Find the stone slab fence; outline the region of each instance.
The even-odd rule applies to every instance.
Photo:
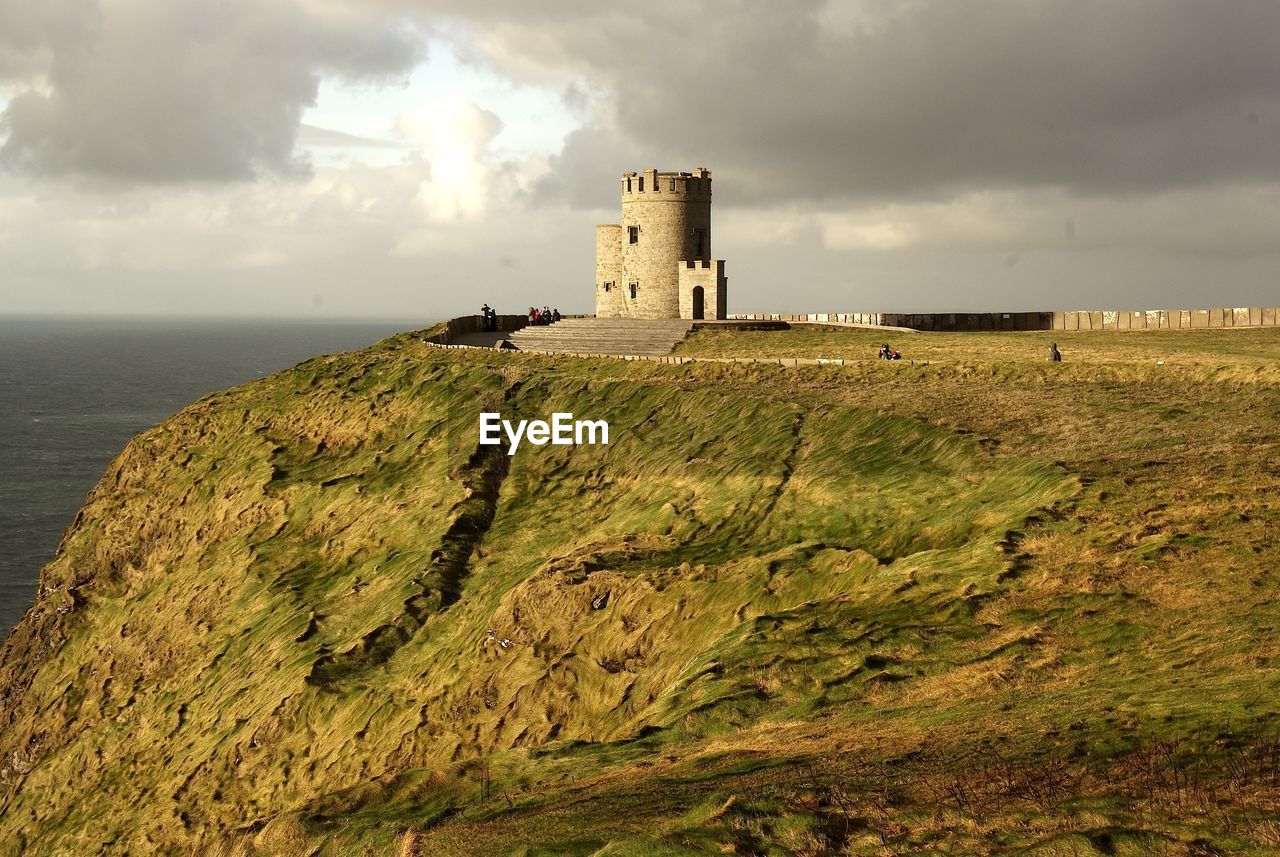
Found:
[[[726,320],[751,321],[779,321],[791,323],[837,324],[842,325],[872,327],[890,326],[890,322],[884,320],[887,315],[879,313],[807,313],[795,314],[775,313],[727,314]]]
[[[1053,329],[1067,331],[1185,329],[1276,327],[1280,318],[1277,308],[1245,307],[1241,308],[1218,308],[1195,310],[1095,311],[1053,312]]]
[[[990,313],[930,313],[926,314],[872,313],[731,314],[727,318],[738,320],[771,320],[802,324],[823,324],[877,328],[892,327],[923,331],[1074,331],[1267,327],[1280,326],[1280,312],[1275,308],[1247,307],[1192,310],[1082,311]]]

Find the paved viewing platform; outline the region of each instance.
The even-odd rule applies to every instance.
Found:
[[[506,335],[508,342],[518,350],[529,351],[615,355],[656,356],[667,355],[693,330],[707,327],[745,329],[784,329],[789,326],[784,322],[766,321],[654,319],[571,317],[546,326],[528,326]]]

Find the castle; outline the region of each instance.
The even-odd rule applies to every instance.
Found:
[[[655,169],[624,173],[621,180],[621,223],[596,226],[596,316],[602,318],[641,318],[725,319],[727,311],[727,286],[723,260],[711,260],[711,173],[703,167],[690,172],[659,172]]]

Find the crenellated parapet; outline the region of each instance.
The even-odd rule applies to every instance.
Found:
[[[624,173],[621,179],[621,192],[624,203],[628,201],[643,201],[654,202],[686,200],[710,204],[711,198],[711,173],[703,167],[690,172],[661,172],[655,169]]]

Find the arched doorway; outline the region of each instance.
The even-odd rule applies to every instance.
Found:
[[[704,319],[704,290],[702,286],[695,286],[692,291],[692,318],[699,320]]]

